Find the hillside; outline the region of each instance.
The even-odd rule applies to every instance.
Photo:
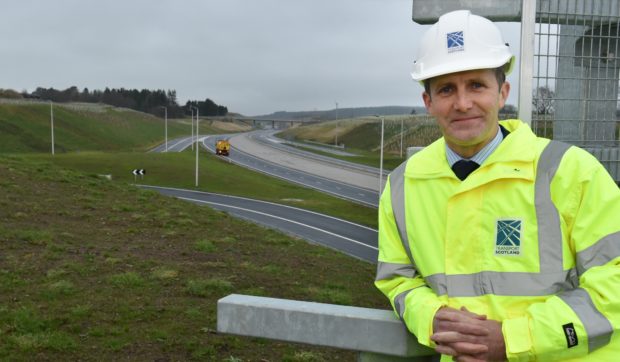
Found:
[[[164,120],[145,113],[101,104],[79,103],[55,103],[53,107],[55,148],[56,153],[94,150],[101,151],[145,151],[164,141]],[[46,102],[35,102],[0,99],[0,153],[51,152],[50,104]],[[191,119],[168,119],[168,138],[191,135]],[[201,121],[201,133],[218,133],[231,132],[230,127],[222,122]]]
[[[293,112],[281,111],[266,115],[257,116],[251,117],[257,119],[297,120],[316,121],[320,121],[342,119],[362,117],[367,117],[377,115],[389,116],[390,115],[410,115],[413,109],[418,114],[426,113],[424,107],[394,106],[383,106],[381,107],[370,107],[348,108],[343,108],[328,110],[302,111]]]
[[[373,116],[309,124],[292,128],[279,132],[276,136],[291,141],[302,142],[320,143],[332,146],[336,143],[354,156],[340,156],[325,152],[326,156],[333,157],[378,168],[381,166],[380,154],[381,136],[381,120]],[[384,145],[383,166],[384,170],[392,170],[404,161],[407,154],[407,147],[414,146],[425,146],[442,136],[439,128],[431,117],[427,115],[384,116]],[[308,151],[320,153],[319,151],[308,149]],[[402,140],[402,157],[401,154],[401,138]]]
[[[306,125],[288,129],[278,133],[279,137],[290,140],[301,141],[309,141],[330,144],[334,144],[337,136],[337,143],[349,149],[373,152],[378,151],[381,141],[381,122],[379,118],[374,117],[361,117],[336,121],[330,121]],[[384,150],[389,153],[398,153],[400,149],[401,122],[402,120],[403,139],[404,147],[413,146],[426,146],[441,136],[440,130],[432,119],[425,115],[409,115],[407,116],[388,116],[384,118]]]
[[[237,293],[381,308],[389,308],[388,303],[373,286],[374,266],[322,247],[310,244],[212,210],[88,174],[63,169],[32,157],[0,156],[0,228],[0,360],[129,360],[304,361],[349,361],[355,358],[352,353],[262,340],[216,334],[216,300],[231,293]]]

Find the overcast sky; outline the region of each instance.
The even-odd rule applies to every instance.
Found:
[[[426,27],[411,21],[411,0],[74,0],[0,0],[0,88],[33,91],[37,86],[61,89],[76,85],[79,89],[136,88],[176,90],[179,103],[209,98],[233,111],[247,115],[260,115],[282,110],[291,111],[334,109],[337,101],[340,108],[392,105],[421,105],[422,88],[409,77],[418,42]],[[514,52],[519,48],[518,25],[499,24]],[[516,104],[516,73],[508,78],[514,85],[509,103]]]

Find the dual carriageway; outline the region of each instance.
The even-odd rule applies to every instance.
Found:
[[[376,208],[378,204],[379,170],[374,168],[339,160],[298,149],[273,136],[274,131],[263,130],[238,134],[201,136],[198,143],[210,152],[215,153],[214,145],[217,139],[228,138],[232,146],[228,160],[234,164],[324,192],[367,206]],[[182,189],[140,185],[140,187],[152,189],[164,194],[227,212],[233,215],[340,251],[357,258],[371,262],[377,262],[377,230],[341,219],[285,205],[240,197]],[[192,137],[187,137],[168,142],[168,152],[180,152],[192,146]],[[164,152],[166,147],[162,144],[151,152]]]

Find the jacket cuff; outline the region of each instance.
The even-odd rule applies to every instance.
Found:
[[[506,349],[506,354],[508,361],[533,361],[532,344],[532,338],[530,333],[529,320],[527,316],[511,319],[507,319],[502,322],[502,331],[504,338]]]
[[[433,334],[433,323],[434,317],[437,311],[446,304],[442,302],[427,288],[418,288],[408,295],[407,299],[411,298],[405,311],[404,319],[409,329],[417,338],[420,344],[434,348],[435,344],[429,337]],[[429,294],[424,296],[420,295],[414,295],[414,293]]]

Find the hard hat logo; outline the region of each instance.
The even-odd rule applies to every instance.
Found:
[[[500,31],[494,23],[483,17],[471,14],[470,10],[458,10],[442,15],[436,23],[430,27],[422,37],[412,74],[413,80],[420,81],[443,75],[464,71],[480,69],[494,69],[509,64],[506,68],[506,74],[511,70],[514,57],[503,40]],[[445,46],[436,46],[439,44],[445,44]]]
[[[457,32],[452,32],[447,34],[447,44],[448,52],[450,53],[458,51],[463,51],[464,49],[464,40],[463,31],[459,31]]]

